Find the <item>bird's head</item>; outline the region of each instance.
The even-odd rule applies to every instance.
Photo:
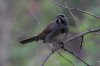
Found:
[[[66,24],[64,25],[68,24],[68,21],[67,17],[63,14],[59,14],[58,13],[56,22],[60,24]]]

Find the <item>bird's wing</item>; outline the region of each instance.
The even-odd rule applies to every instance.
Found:
[[[38,36],[41,38],[44,38],[46,35],[52,31],[51,28],[52,24],[55,24],[53,23],[49,24]]]

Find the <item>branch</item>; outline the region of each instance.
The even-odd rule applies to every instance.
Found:
[[[100,31],[100,28],[95,28],[97,29],[92,29],[88,31],[75,36],[70,38],[64,42],[63,43],[65,44],[74,40],[85,35],[89,34],[90,33],[94,33]]]
[[[66,40],[66,41],[61,43],[61,44],[65,44],[64,45],[68,43],[68,42],[72,42],[71,41],[76,39],[80,37],[82,37],[81,44],[80,48],[81,46],[82,48],[83,38],[84,36],[90,33],[92,33],[100,31],[100,28],[96,28],[98,29],[93,29],[89,31],[83,33],[70,38],[71,39]],[[90,66],[90,65],[77,56],[72,52],[67,49],[64,48],[64,46],[60,48],[65,49],[63,50],[68,51],[70,53],[78,59],[84,63],[88,66]]]
[[[84,61],[79,57],[77,56],[72,52],[67,49],[63,48],[63,49],[71,54],[84,63],[88,66],[92,66],[90,65]]]
[[[57,51],[61,57],[62,57],[67,61],[74,66],[75,66],[71,61],[62,55],[62,53],[61,53],[58,51]],[[56,49],[53,44],[49,43],[50,48],[51,46],[52,52],[55,48]],[[64,46],[62,45],[61,45],[62,47]]]
[[[41,66],[44,66],[46,62],[49,58],[54,52],[52,51],[46,58]]]
[[[54,53],[62,47],[61,45],[59,48],[55,49],[50,53],[49,54],[46,58],[45,60],[44,58],[43,64],[40,66],[44,66],[46,62],[53,53]]]
[[[100,17],[98,16],[96,16],[87,12],[84,11],[78,8],[70,8],[66,6],[64,6],[52,0],[47,0],[54,4],[61,7],[72,10],[76,10],[82,13],[89,15],[98,19],[100,19]]]
[[[69,50],[65,48],[63,42],[58,42],[62,44],[62,47],[61,47],[63,50],[68,52],[74,56],[82,62],[88,66],[92,66],[90,65],[84,61],[79,57]]]

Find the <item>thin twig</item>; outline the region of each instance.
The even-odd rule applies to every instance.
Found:
[[[71,54],[84,63],[88,66],[92,66],[90,65],[84,61],[79,57],[77,56],[72,52],[65,48],[63,48],[63,49]]]
[[[75,66],[70,60],[65,57],[59,52],[60,57],[61,56],[67,61],[74,66]]]
[[[78,8],[73,9],[76,10],[86,14],[94,17],[100,19],[100,17],[93,14],[91,14],[82,10]]]
[[[79,51],[80,52],[83,45],[84,36],[81,36],[81,41]]]
[[[47,0],[50,2],[56,5],[61,7],[66,8],[66,7],[60,4],[59,4],[56,2],[52,0]]]
[[[49,58],[54,52],[52,51],[46,58],[41,66],[44,66],[46,62]]]
[[[44,66],[46,62],[52,54],[53,54],[61,48],[63,46],[58,47],[57,49],[55,49],[50,53],[49,54],[46,58],[45,60],[44,58],[43,64],[40,66]]]
[[[89,15],[98,19],[100,19],[100,17],[89,13],[78,8],[70,8],[66,6],[64,6],[52,0],[47,0],[54,4],[61,7],[72,10],[76,10],[82,13]]]
[[[31,10],[32,16],[35,17],[36,20],[39,25],[40,25],[40,22],[36,15],[33,11],[34,10]]]
[[[77,20],[73,13],[72,14],[71,8],[70,10],[67,4],[67,2],[65,2],[65,6],[68,7],[68,11],[69,13],[73,18],[76,23],[77,21]]]

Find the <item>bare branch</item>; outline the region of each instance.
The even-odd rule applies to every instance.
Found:
[[[67,61],[74,66],[75,66],[71,61],[62,55],[62,53],[61,53],[58,51],[57,51],[61,57],[62,57]],[[55,48],[54,45],[50,43],[49,44],[50,48],[51,46],[52,52]],[[63,45],[62,44],[62,46],[63,46]]]
[[[57,49],[55,49],[50,53],[49,54],[44,60],[42,65],[40,66],[44,66],[46,62],[53,53],[59,50],[62,46],[58,47]]]
[[[72,10],[76,10],[82,13],[89,15],[98,19],[100,19],[100,17],[98,16],[92,15],[94,14],[87,13],[87,12],[82,10],[78,8],[70,8],[66,6],[64,6],[52,0],[47,0],[54,4],[61,7]]]
[[[63,50],[68,52],[74,56],[82,62],[88,66],[92,66],[90,65],[84,61],[79,57],[69,50],[65,48],[63,42],[59,42],[62,44],[62,47],[61,47]]]
[[[44,66],[46,62],[49,58],[54,52],[52,51],[46,58],[43,62],[44,63],[40,66]]]
[[[82,62],[88,66],[92,66],[90,65],[84,61],[79,57],[69,50],[65,48],[63,43],[62,42],[58,42],[62,44],[62,47],[61,47],[63,50],[68,52],[74,56]]]
[[[63,49],[71,54],[84,63],[88,66],[92,66],[90,65],[84,61],[79,57],[77,56],[72,52],[65,48],[63,48]]]
[[[72,42],[71,41],[76,39],[80,37],[82,37],[82,40],[84,36],[90,33],[92,33],[100,31],[100,28],[96,28],[98,29],[93,29],[89,31],[83,33],[70,38],[71,39],[66,40],[66,41],[61,43],[61,44],[65,44],[64,45],[68,43],[68,42]],[[77,56],[74,54],[72,53],[74,52],[68,51],[70,50],[63,48],[65,47],[60,47],[63,49],[66,51],[67,51],[77,58],[78,59],[84,63],[88,66],[92,66],[90,65]],[[81,44],[80,48],[82,46]],[[82,42],[83,44],[83,39]]]
[[[95,28],[97,29],[92,29],[86,32],[82,33],[70,38],[64,42],[63,43],[65,44],[74,40],[82,36],[86,35],[90,33],[94,33],[100,31],[100,28]]]

